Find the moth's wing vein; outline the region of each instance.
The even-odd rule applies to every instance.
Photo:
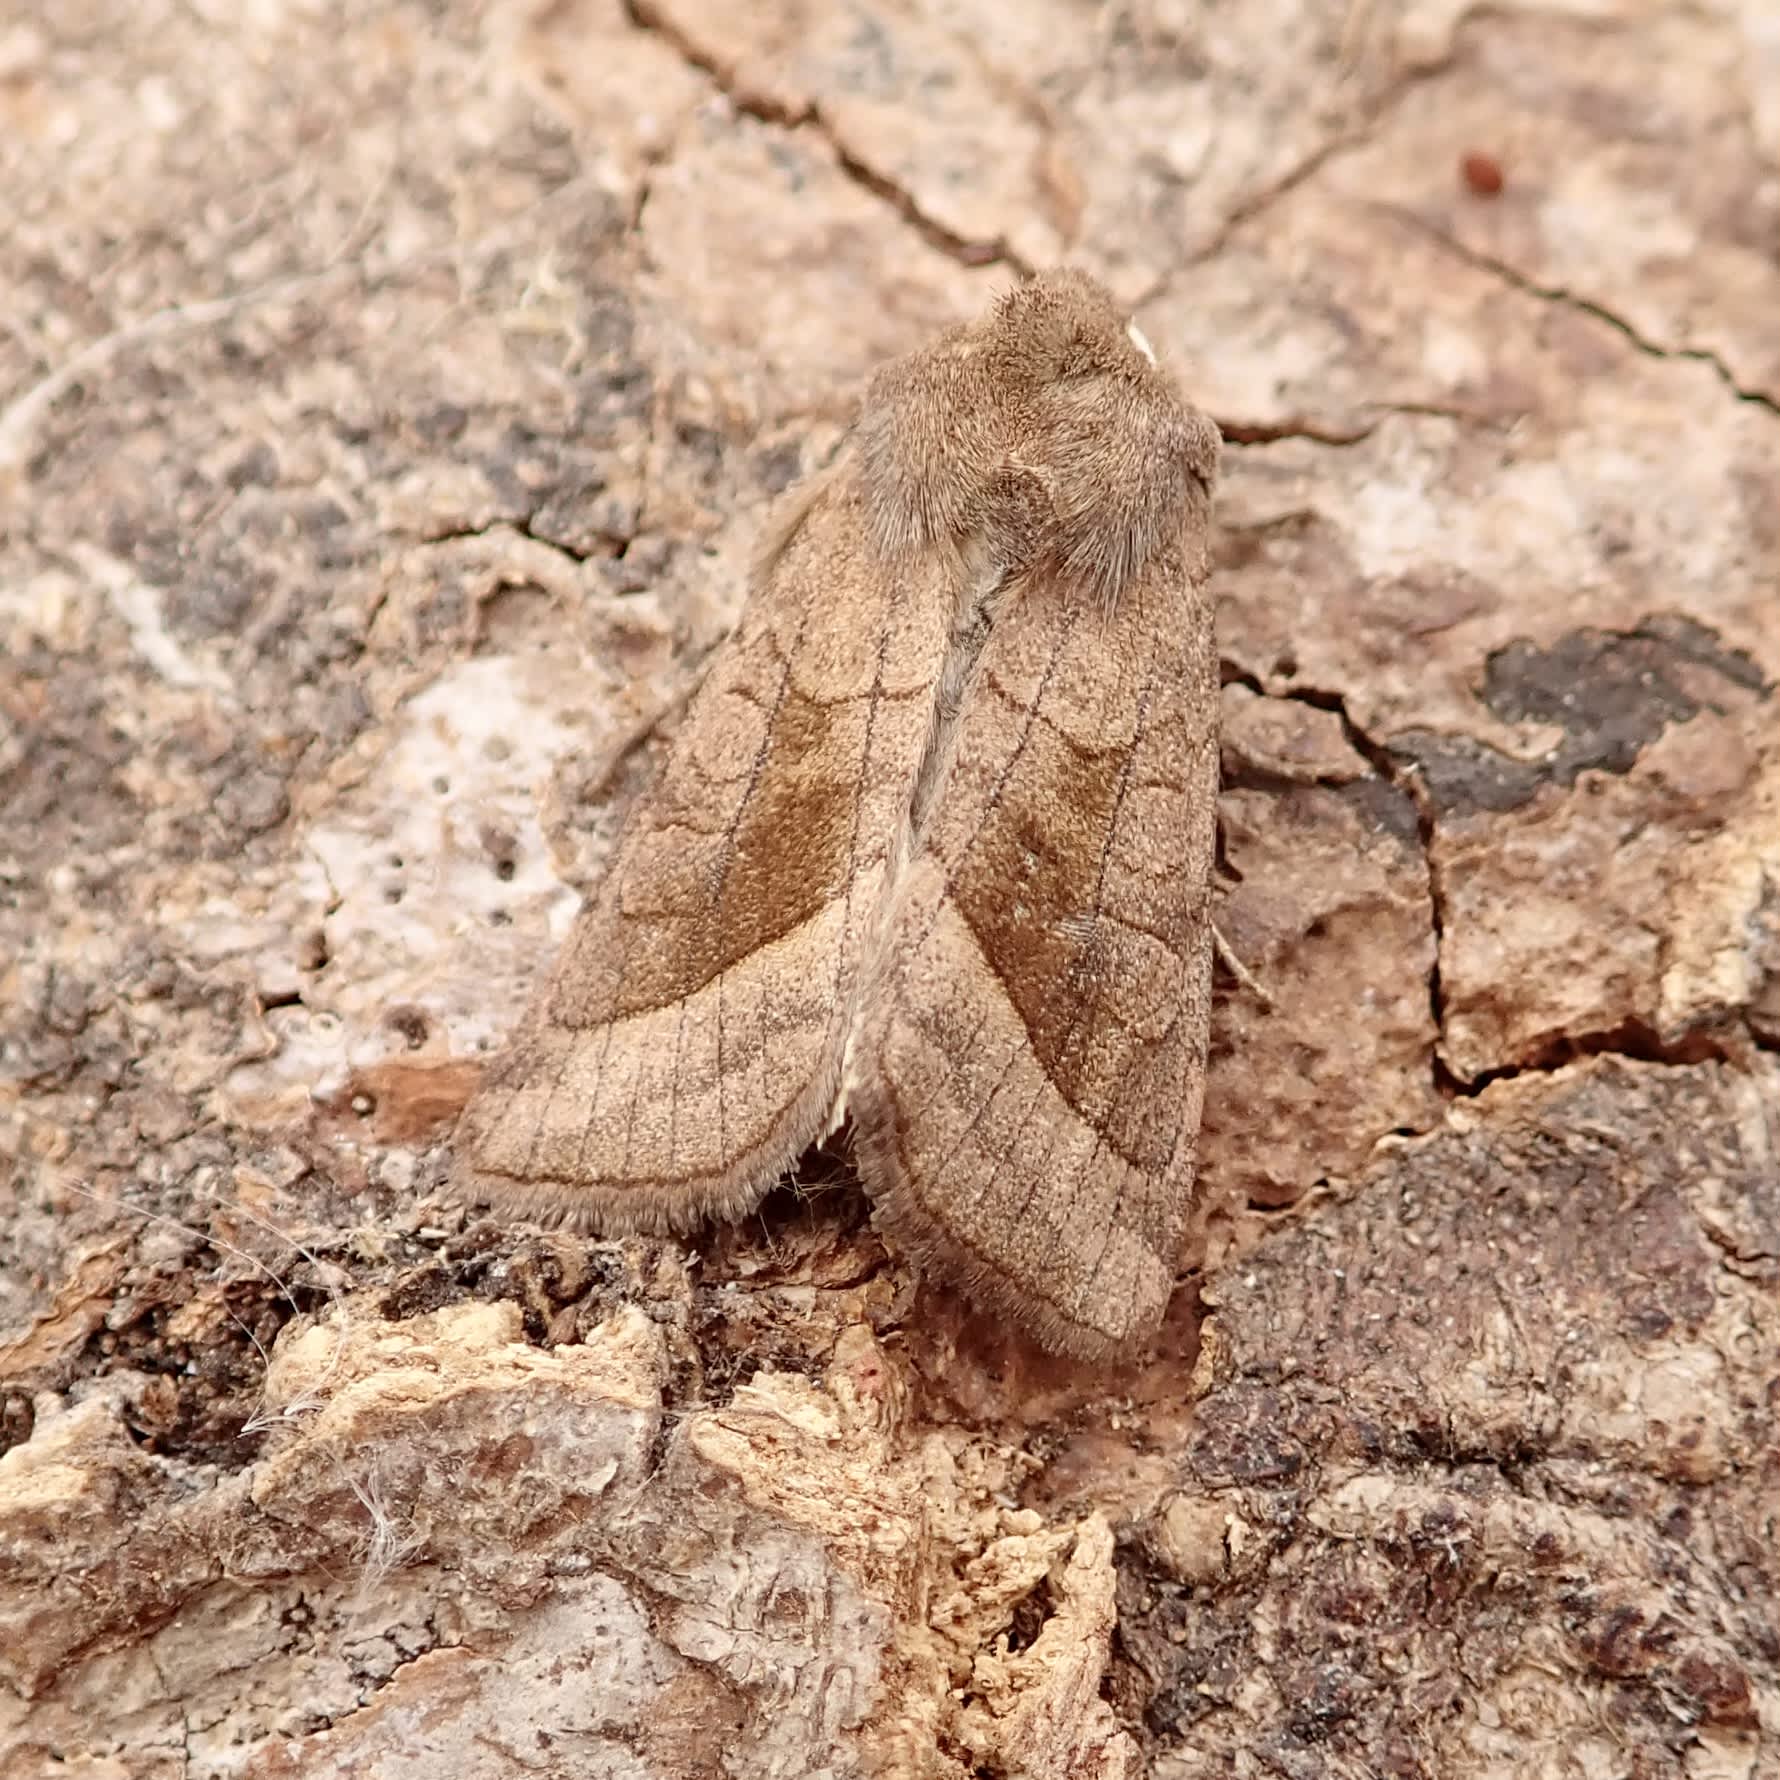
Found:
[[[1107,871],[1137,756],[1147,730],[1154,687],[1155,662],[1148,659],[1139,693],[1132,745],[1121,759],[1112,808],[1103,833],[1092,905],[1095,932],[1082,950],[1086,951],[1096,943],[1104,906]],[[1125,1187],[1136,1162],[1117,1151],[1128,1168],[1122,1175],[1112,1214],[1105,1226],[1100,1254],[1090,1272],[1090,1288],[1097,1278],[1099,1267],[1118,1227]],[[1040,1189],[1042,1172],[1055,1150],[1058,1132],[1054,1129],[1041,1170],[1034,1170],[1018,1216],[1024,1218],[1029,1210],[1032,1196]],[[1065,1056],[1081,1028],[1084,999],[1077,997],[1059,1053]],[[1074,1191],[1107,1142],[1106,1133],[1097,1126],[1094,1148],[1078,1170],[1070,1189]],[[1089,1031],[1093,1029],[1104,1002],[1107,980],[1103,973],[1095,975]],[[1070,1099],[1062,1085],[1047,1074],[1045,1078],[1063,1099]],[[1042,1088],[1036,1090],[1027,1118],[1041,1093]]]
[[[688,998],[684,996],[679,999],[675,1033],[674,1062],[670,1083],[669,1127],[668,1143],[668,1169],[670,1179],[674,1176],[678,1159],[680,1086]]]
[[[1022,727],[1018,743],[1010,753],[988,794],[984,808],[985,818],[997,809],[1009,780],[1016,771],[1029,742],[1034,721],[1034,710],[1029,706],[1020,712]],[[949,867],[943,895],[949,898],[955,877],[968,863],[977,846],[977,833],[966,838],[960,857]],[[932,908],[925,926],[912,939],[907,935],[898,935],[898,947],[918,947],[926,941],[943,905],[943,899]],[[1063,637],[1059,634],[1054,640],[1052,653],[1040,681],[1039,694],[1041,699],[1063,645]],[[986,662],[979,674],[987,676],[988,668]]]
[[[720,899],[732,857],[734,840],[760,782],[772,744],[774,722],[782,708],[791,673],[790,659],[778,647],[769,625],[759,632],[769,654],[779,663],[780,676],[770,708],[744,690],[743,700],[764,710],[767,721],[752,760],[748,780],[730,821],[707,833],[721,833],[725,840],[711,894],[713,904]],[[586,1109],[577,1160],[584,1167],[588,1144],[595,1134],[598,1103],[604,1085],[618,1020],[607,1021],[600,1059],[593,1077],[593,1096]],[[636,1111],[643,1077],[640,1063],[631,1076],[631,1093],[626,1112],[626,1135],[619,1179],[631,1179]],[[635,936],[635,921],[625,919],[621,908],[617,927],[623,937],[614,1003],[622,1002],[629,976]],[[574,1055],[566,1049],[527,1158],[527,1174],[536,1167],[537,1148],[548,1128],[549,1114]],[[693,824],[672,818],[650,824],[656,833],[683,829],[700,833]],[[809,624],[809,604],[801,610],[793,653],[802,643]],[[714,693],[731,697],[748,683],[739,679],[730,684],[717,682]],[[621,855],[614,867],[613,886],[621,892],[624,861]],[[672,1182],[670,1150],[670,1169],[664,1179]],[[685,997],[680,998],[682,1024]]]
[[[854,776],[853,823],[849,846],[846,896],[849,915],[852,911],[859,861],[859,847],[864,820],[865,790],[870,771],[879,708],[883,700],[883,678],[891,628],[887,621],[880,633],[857,768]],[[837,982],[842,960],[837,960]]]
[[[1037,702],[1016,707],[1021,733],[988,795],[985,816],[996,808],[1027,746],[1038,709]],[[926,923],[916,937],[899,934],[894,942],[898,949],[917,950],[925,943],[948,898],[956,875],[967,865],[981,832],[980,828],[966,840],[961,858],[949,866],[941,897],[934,900]],[[1030,1033],[1024,1029],[1008,1053],[994,1087],[980,1102],[960,1138],[973,1137],[983,1118],[991,1112],[1019,1056],[1030,1046]],[[1058,632],[1040,682],[1040,700],[1065,642]],[[936,1196],[948,1171],[963,1153],[961,1144],[950,1152],[931,1188]],[[900,976],[893,975],[888,993],[906,1008],[906,989]],[[929,1197],[911,1176],[908,1190],[926,1206]],[[979,679],[991,679],[987,662],[979,668]],[[959,1058],[969,1055],[968,1046],[956,1053]]]
[[[1189,1130],[1186,1098],[1166,1095],[1147,1098],[1148,1113],[1144,1121],[1146,1129],[1172,1118],[1173,1129],[1166,1161],[1155,1174],[1129,1167],[1121,1180],[1118,1200],[1100,1248],[1088,1271],[1086,1293],[1091,1299],[1100,1291],[1102,1271],[1111,1252],[1125,1193],[1133,1173],[1141,1173],[1148,1186],[1147,1197],[1153,1199],[1161,1183],[1173,1176],[1178,1163],[1182,1140]],[[1165,1028],[1151,1048],[1151,1055],[1166,1055],[1188,1014],[1188,1003],[1183,999],[1174,1009]],[[1123,916],[1101,916],[1166,946],[1167,940],[1150,925]],[[1195,1064],[1202,1074],[1204,1061],[1203,1049]],[[1196,1115],[1191,1129],[1196,1133]],[[1134,747],[1132,762],[1138,757]]]
[[[794,657],[801,649],[809,630],[810,606],[807,602],[800,613],[795,641],[789,654],[782,650],[769,627],[762,632],[763,645],[779,666],[779,677],[771,703],[743,694],[744,701],[762,710],[765,717],[764,731],[750,763],[747,781],[730,820],[722,828],[725,843],[719,855],[717,874],[711,893],[713,903],[720,902],[733,864],[737,838],[762,779],[772,752],[776,726],[782,713],[791,684]]]
[[[723,994],[727,968],[719,968],[714,984],[715,1052],[715,1089],[717,1105],[718,1137],[718,1154],[725,1155],[729,1154],[727,1134],[726,1107],[726,1070],[724,1052],[724,1007]]]

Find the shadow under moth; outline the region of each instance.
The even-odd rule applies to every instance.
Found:
[[[1219,696],[1212,613],[1203,583],[1219,434],[1179,393],[1134,325],[1085,274],[1042,274],[873,377],[838,459],[786,497],[757,558],[745,609],[686,713],[658,783],[635,807],[543,990],[468,1109],[457,1143],[456,1194],[602,1231],[673,1231],[752,1209],[809,1144],[851,1117],[858,1170],[889,1240],[1057,1350],[1109,1359],[1154,1333],[1168,1300],[1194,1169],[1208,1037]]]

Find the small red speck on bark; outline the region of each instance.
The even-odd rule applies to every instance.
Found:
[[[1500,162],[1491,155],[1478,151],[1469,151],[1462,157],[1460,168],[1465,184],[1472,193],[1481,197],[1496,197],[1504,187],[1504,174]]]

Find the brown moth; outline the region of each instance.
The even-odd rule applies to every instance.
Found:
[[[838,461],[789,497],[760,553],[743,615],[689,708],[658,784],[632,811],[607,869],[513,1044],[467,1109],[453,1181],[458,1193],[608,1232],[677,1230],[751,1209],[808,1144],[851,1115],[861,1176],[890,1238],[1057,1349],[1104,1358],[1153,1333],[1168,1299],[1192,1178],[1208,1038],[1218,687],[1205,552],[1219,435],[1181,396],[1131,322],[1093,279],[1062,271],[1037,277],[873,378]]]

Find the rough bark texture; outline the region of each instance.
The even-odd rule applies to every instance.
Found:
[[[11,1777],[495,1776],[1589,1777],[1780,1775],[1780,45],[1765,0],[1473,7],[1441,0],[839,5],[830,0],[58,2],[0,28],[0,1554],[0,1771]],[[1161,1351],[1108,1373],[1047,1361],[914,1277],[875,1237],[843,1160],[700,1241],[601,1243],[447,1217],[426,1200],[481,1057],[507,1031],[738,594],[765,500],[833,447],[858,378],[1028,266],[1068,258],[1111,280],[1229,437],[1218,546],[1225,707],[1223,932],[1271,997],[1220,992],[1199,1212]]]

